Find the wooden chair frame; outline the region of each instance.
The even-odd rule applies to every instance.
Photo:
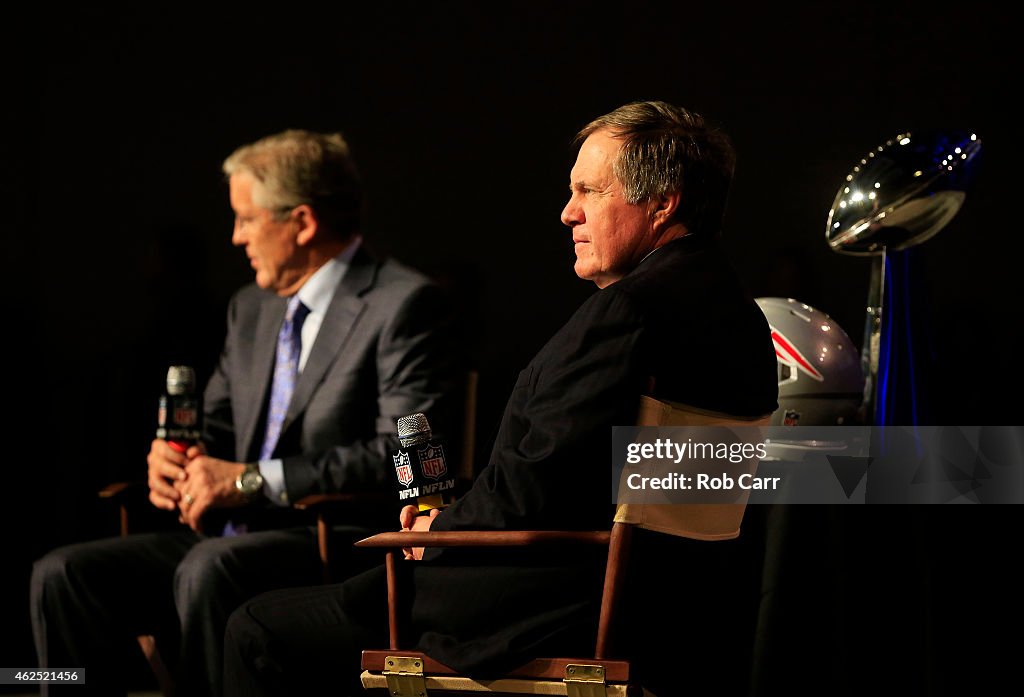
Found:
[[[601,695],[650,695],[640,686],[631,683],[629,661],[610,659],[612,631],[625,582],[633,529],[636,525],[678,536],[709,541],[737,538],[746,502],[745,497],[741,502],[728,504],[619,505],[610,531],[455,531],[382,533],[357,542],[356,547],[385,549],[388,604],[389,650],[363,650],[361,680],[365,689],[387,688],[392,697],[424,697],[429,690],[499,694],[539,694],[587,697]],[[608,551],[594,656],[585,658],[535,658],[499,679],[483,680],[460,676],[457,671],[420,653],[400,649],[397,558],[398,549],[409,547],[520,547],[540,545],[571,545],[608,546]],[[637,422],[641,426],[767,426],[770,416],[748,418],[716,413],[646,397],[642,397]],[[666,527],[668,509],[686,510],[681,519]]]

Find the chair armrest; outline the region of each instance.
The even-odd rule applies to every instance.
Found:
[[[144,482],[116,482],[108,485],[98,491],[98,497],[105,499],[117,499],[130,494],[134,491],[144,486]]]
[[[292,508],[304,511],[316,518],[316,536],[323,572],[323,579],[326,584],[334,581],[334,556],[331,540],[331,525],[342,519],[350,520],[355,523],[363,522],[394,506],[396,497],[390,492],[348,492],[344,493],[314,494],[303,497],[292,504]],[[378,529],[384,526],[374,526]]]
[[[313,494],[302,498],[292,504],[294,508],[301,510],[309,510],[315,512],[335,507],[344,504],[356,504],[387,505],[394,504],[395,498],[393,494],[378,492],[352,492],[348,493]]]
[[[607,545],[610,538],[610,531],[439,531],[435,532],[395,532],[381,533],[354,543],[356,547],[365,548],[442,547],[499,547],[522,546],[540,544],[564,544],[568,543],[598,545]]]
[[[142,507],[142,503],[147,500],[146,495],[148,488],[144,482],[115,482],[108,485],[98,491],[98,496],[102,499],[110,501],[118,507],[120,521],[119,525],[121,537],[126,536],[130,533],[129,514],[129,508],[138,513]]]
[[[333,494],[315,494],[304,497],[294,503],[293,507],[300,510],[309,510],[315,512],[320,509],[340,504],[349,503],[358,499],[358,495],[354,494],[345,494],[335,493]]]

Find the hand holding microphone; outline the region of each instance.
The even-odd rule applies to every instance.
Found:
[[[449,472],[442,442],[432,439],[432,431],[425,415],[421,412],[397,419],[400,448],[393,455],[399,500],[409,503],[400,512],[400,523],[403,531],[421,532],[429,530],[434,519],[448,502],[447,498],[454,489],[455,482],[454,473]],[[424,551],[423,547],[403,548],[405,559],[421,559]]]
[[[156,438],[152,443],[150,452],[147,458],[148,470],[149,499],[156,507],[166,510],[175,510],[181,501],[180,483],[186,479],[185,467],[191,457],[202,452],[200,424],[201,404],[195,389],[195,372],[190,366],[171,366],[168,371],[165,393],[160,397]]]
[[[201,437],[200,419],[201,409],[201,399],[196,393],[196,381],[194,369],[189,366],[171,366],[168,370],[166,382],[166,391],[159,399],[157,438],[167,441],[171,448],[182,454],[186,454],[189,447],[196,445]]]

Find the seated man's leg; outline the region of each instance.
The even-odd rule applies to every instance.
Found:
[[[312,531],[303,527],[286,530],[256,532],[230,537],[207,538],[192,548],[180,564],[174,577],[174,595],[181,628],[181,646],[177,677],[179,693],[196,697],[220,694],[223,659],[224,629],[229,616],[241,603],[258,594],[273,589],[317,583],[322,575]]]
[[[377,567],[339,585],[287,590],[266,594],[243,605],[230,617],[225,638],[225,668],[224,695],[251,697],[266,695],[358,695],[362,691],[359,681],[361,649],[387,646],[387,592],[384,567]]]
[[[175,624],[173,601],[169,589],[177,565],[199,538],[191,530],[142,535],[93,541],[57,548],[34,564],[31,583],[31,609],[33,630],[40,667],[85,668],[90,691],[114,694],[125,689],[123,684],[127,651],[136,650],[133,637],[142,634],[157,634]],[[78,686],[68,686],[68,690],[82,689]]]

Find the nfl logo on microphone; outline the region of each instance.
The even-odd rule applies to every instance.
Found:
[[[393,455],[393,460],[398,480],[400,484],[407,487],[413,480],[413,473],[410,458],[407,452],[401,451]]]
[[[175,423],[181,426],[187,426],[194,425],[197,421],[197,411],[190,405],[186,406],[176,406],[174,409],[174,419]]]
[[[417,451],[417,455],[420,462],[420,468],[424,477],[434,479],[438,479],[447,473],[443,450],[441,446],[430,445],[427,448]]]

